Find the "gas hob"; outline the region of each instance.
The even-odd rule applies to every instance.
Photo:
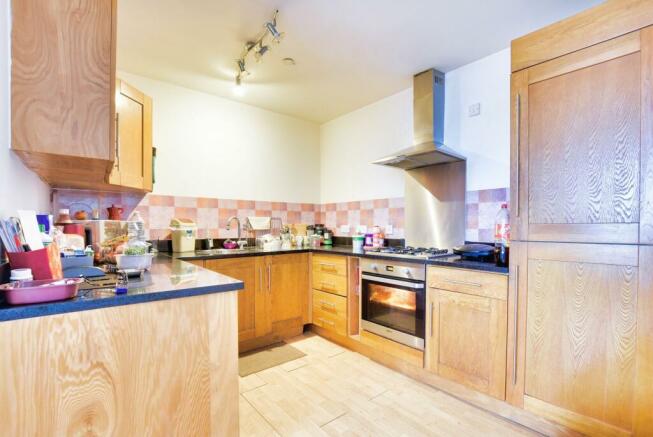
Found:
[[[416,248],[408,246],[406,247],[383,247],[379,248],[365,249],[365,252],[368,253],[380,256],[385,256],[393,258],[423,259],[427,260],[442,257],[451,256],[451,252],[447,249],[433,248],[426,248],[420,247]]]

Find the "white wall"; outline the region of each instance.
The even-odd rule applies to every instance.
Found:
[[[508,187],[510,174],[510,49],[506,49],[452,71],[446,74],[445,105],[445,143],[460,152],[467,157],[467,191]],[[476,103],[482,104],[480,116],[468,117],[469,106]]]
[[[412,88],[399,93],[347,114],[322,125],[320,134],[321,152],[321,199],[322,203],[404,196],[403,170],[379,167],[369,163],[374,160],[412,144]],[[510,49],[499,52],[450,72],[446,74],[445,102],[445,144],[468,157],[467,191],[509,186],[509,131],[510,121],[509,98],[510,76]],[[475,103],[481,103],[481,115],[476,117],[468,117],[468,107]]]
[[[322,125],[320,130],[321,184],[321,199],[322,203],[397,197],[404,197],[404,176],[403,171],[391,168],[370,164],[373,161],[407,146],[412,143],[412,90],[408,89],[338,118]]]
[[[319,186],[319,125],[215,96],[120,71],[117,75],[153,98],[153,138],[157,153],[155,193],[171,195],[297,202],[319,202],[320,193]]]
[[[49,211],[50,207],[49,194],[49,187],[44,183],[32,172],[25,167],[19,158],[10,151],[10,54],[10,1],[1,1],[0,6],[0,217],[5,217],[16,214],[16,209],[34,209],[38,211]]]

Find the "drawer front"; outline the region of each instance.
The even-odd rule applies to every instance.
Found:
[[[313,287],[314,289],[337,294],[341,296],[347,296],[347,277],[323,272],[318,270],[314,270],[312,279]]]
[[[313,290],[313,323],[323,328],[331,330],[341,335],[346,335],[347,317],[347,307],[346,298],[317,290]]]
[[[429,266],[427,269],[427,284],[429,288],[446,290],[502,300],[507,300],[508,283],[507,275],[481,272],[470,270],[451,268],[445,268]]]
[[[344,256],[322,255],[318,254],[314,254],[312,263],[314,276],[318,272],[347,277],[347,258]]]

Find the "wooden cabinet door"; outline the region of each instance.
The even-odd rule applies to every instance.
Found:
[[[11,44],[11,98],[12,148],[31,169],[53,186],[87,188],[105,184],[114,159],[113,103],[115,70],[116,0],[57,1],[43,0],[13,0],[11,5],[12,21]]]
[[[513,240],[638,244],[653,242],[653,171],[651,167],[653,160],[653,32],[648,28],[552,60],[515,73],[512,77],[512,123],[511,220]]]
[[[508,326],[514,327],[517,355],[513,355],[513,345],[509,349],[510,361],[517,357],[516,376],[510,364],[508,388],[510,401],[538,414],[590,435],[628,435],[637,429],[651,431],[653,410],[653,356],[650,344],[653,335],[650,318],[653,302],[650,279],[639,271],[639,264],[652,261],[649,249],[624,245],[522,243],[516,245],[512,257],[511,303],[519,309],[517,324],[512,316]],[[515,290],[519,296],[515,302]]]
[[[270,318],[272,329],[281,328],[285,325],[299,326],[308,323],[308,303],[310,287],[309,276],[308,253],[277,255],[268,257],[267,268],[267,278],[270,295]]]
[[[269,333],[269,324],[266,316],[267,308],[267,290],[259,286],[263,280],[264,263],[259,261],[260,257],[243,257],[241,258],[213,259],[205,261],[205,268],[209,269],[244,282],[244,289],[238,292],[238,337],[240,343]]]
[[[148,191],[152,191],[152,99],[122,80],[116,80],[116,146],[114,168],[110,177],[110,183],[125,187]]]
[[[441,376],[488,394],[499,399],[505,399],[506,351],[506,299],[497,299],[481,296],[438,289],[429,288],[427,295],[427,321],[426,368]]]

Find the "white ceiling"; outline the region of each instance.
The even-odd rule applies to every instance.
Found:
[[[118,33],[118,69],[233,99],[278,112],[321,123],[409,87],[414,73],[433,67],[446,72],[508,47],[513,39],[601,2],[597,0],[229,0],[123,0],[119,2]],[[239,55],[245,42],[257,35],[276,8],[280,9],[277,27],[286,34],[280,45],[275,45],[259,65],[249,58],[248,68],[253,74],[247,79],[245,95],[238,97],[234,94],[235,60]],[[294,57],[297,66],[289,67],[280,62],[283,57]]]

